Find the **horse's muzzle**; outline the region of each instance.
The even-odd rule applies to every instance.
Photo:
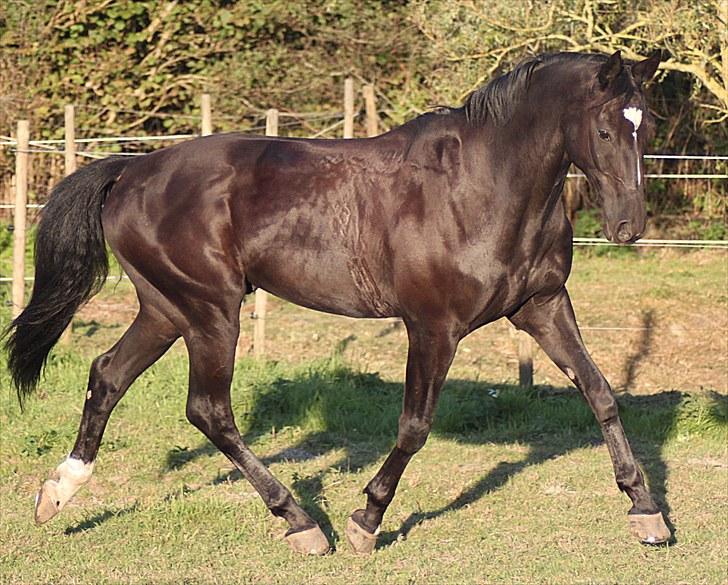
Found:
[[[622,220],[614,228],[610,229],[610,225],[607,223],[604,224],[604,232],[607,239],[611,242],[618,244],[632,244],[642,237],[644,230],[644,224],[640,231],[636,231],[633,226],[633,223],[627,220]]]
[[[641,237],[642,232],[635,232],[631,222],[625,220],[618,223],[614,236],[613,242],[621,244],[631,244]]]

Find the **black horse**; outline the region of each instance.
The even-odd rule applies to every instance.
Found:
[[[141,308],[132,325],[111,349],[93,361],[79,433],[71,454],[42,486],[36,502],[36,522],[44,522],[56,515],[90,475],[110,413],[134,380],[182,335],[190,356],[187,416],[235,465],[259,493],[272,513],[289,522],[288,542],[297,551],[322,555],[330,547],[321,529],[243,443],[231,411],[230,392],[241,301],[255,286],[309,308],[356,317],[401,317],[410,338],[403,406],[395,448],[365,489],[367,504],[350,516],[345,533],[357,552],[371,552],[383,517],[409,460],[426,443],[439,394],[460,339],[476,329],[504,316],[532,335],[563,372],[579,387],[600,424],[613,462],[617,484],[631,498],[630,527],[642,542],[664,543],[671,535],[629,448],[610,386],[591,359],[581,339],[565,284],[572,263],[572,232],[560,196],[568,168],[573,163],[582,170],[603,202],[605,235],[623,245],[639,238],[646,227],[642,159],[650,121],[641,87],[657,70],[660,54],[628,66],[618,52],[609,57],[584,54],[550,54],[525,63],[473,93],[461,108],[440,108],[376,138],[356,140],[307,140],[225,134],[197,139],[131,160],[111,158],[90,164],[57,184],[42,215],[36,246],[36,277],[30,304],[12,324],[8,341],[9,363],[21,400],[35,388],[48,353],[81,304],[97,291],[107,273],[106,240],[136,288]]]

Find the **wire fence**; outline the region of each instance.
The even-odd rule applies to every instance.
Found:
[[[693,248],[716,249],[728,249],[728,240],[688,240],[666,239],[641,239],[630,246],[657,248]],[[572,239],[576,246],[624,246],[601,238],[596,238],[576,237]]]
[[[77,144],[110,143],[150,142],[187,140],[199,137],[199,133],[160,135],[107,136],[76,138],[72,141]],[[728,161],[728,155],[700,154],[670,154],[659,153],[655,154],[645,154],[643,159],[652,160],[676,160],[709,161]],[[28,145],[33,146],[44,146],[67,143],[65,139],[42,139],[40,140],[29,140]],[[0,134],[0,146],[17,147],[17,140],[10,136]],[[343,122],[343,114],[338,112],[318,116],[319,119],[339,119]],[[245,132],[255,130],[265,130],[265,124],[247,128]],[[279,123],[279,128],[289,126],[296,126],[296,122],[289,123]],[[64,149],[53,149],[46,152],[64,153]],[[285,113],[279,112],[279,117]]]
[[[402,324],[403,320],[398,317],[351,317],[329,313],[322,313],[315,310],[296,305],[296,308],[300,310],[293,319],[297,321],[313,324],[320,323],[324,320],[357,321],[375,321],[394,326]],[[673,332],[675,328],[671,325],[653,326],[622,326],[607,324],[585,324],[579,323],[579,330],[601,333],[651,331],[662,331]],[[291,317],[278,317],[275,312],[271,313],[269,308],[265,317],[261,317],[252,310],[252,305],[246,305],[251,308],[241,311],[241,319],[265,321],[287,320]],[[702,334],[721,331],[722,329],[715,327],[704,327],[680,326],[678,330],[682,333]],[[131,282],[127,274],[108,276],[105,282]],[[13,279],[9,277],[0,277],[0,283],[10,283]],[[25,277],[25,282],[32,282],[34,277]],[[284,299],[278,300],[287,303]]]
[[[109,151],[84,151],[76,150],[70,151],[64,148],[53,148],[52,145],[65,144],[63,139],[30,140],[28,144],[39,148],[17,149],[17,140],[0,134],[0,147],[7,147],[14,153],[50,154],[61,155],[72,154],[92,158],[103,158],[107,156],[145,156],[149,152]],[[108,143],[115,144],[157,142],[172,142],[190,140],[201,136],[201,134],[146,135],[129,136],[77,138],[72,141],[77,144],[87,144]],[[728,173],[646,173],[645,178],[683,180],[728,180]],[[694,161],[728,161],[728,155],[694,154],[650,154],[643,157],[649,160]],[[344,119],[342,118],[310,136],[312,138],[320,137],[344,124]],[[567,178],[586,178],[582,172],[567,173]],[[42,209],[44,204],[28,203],[26,209]],[[329,119],[342,116],[340,112],[320,116]],[[14,204],[0,204],[0,209],[14,209]],[[579,245],[596,245],[592,242],[579,242]],[[264,125],[250,129],[255,130],[265,129]],[[643,241],[641,245],[656,245]],[[675,243],[671,241],[670,246],[675,247]],[[278,126],[285,126],[285,123]]]

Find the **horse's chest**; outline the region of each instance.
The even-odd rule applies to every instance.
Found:
[[[566,243],[552,246],[537,256],[523,276],[524,283],[523,298],[542,295],[547,296],[553,294],[562,288],[566,282],[570,272],[572,256],[569,239]]]
[[[470,324],[470,328],[475,328],[513,313],[530,297],[553,294],[563,286],[568,277],[572,257],[560,248],[551,248],[542,253],[531,254],[527,257],[517,258],[515,253],[508,263],[495,263],[482,272],[477,300],[473,299],[472,307],[475,314]]]

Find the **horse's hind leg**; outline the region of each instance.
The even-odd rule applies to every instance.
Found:
[[[205,318],[204,331],[196,331],[185,338],[189,352],[190,366],[189,393],[187,407],[187,417],[240,471],[256,490],[274,515],[285,519],[290,527],[285,538],[291,547],[298,552],[309,554],[325,554],[329,549],[328,541],[316,523],[296,502],[289,490],[280,483],[244,443],[236,426],[231,408],[230,393],[236,343],[239,330],[238,312],[228,318]]]
[[[153,308],[147,307],[142,303],[140,311],[132,324],[122,337],[111,349],[94,360],[91,369],[82,418],[75,445],[68,458],[57,467],[51,478],[44,483],[36,499],[35,518],[38,524],[45,522],[57,514],[78,490],[90,477],[105,427],[113,409],[134,380],[148,367],[161,357],[179,335],[173,325]]]
[[[558,294],[538,302],[534,299],[530,300],[510,319],[515,325],[531,334],[554,362],[580,389],[600,425],[613,463],[616,481],[619,489],[627,493],[633,504],[628,516],[631,531],[643,542],[653,544],[663,543],[670,539],[671,534],[660,511],[647,488],[642,474],[632,452],[620,420],[617,403],[609,384],[592,360],[582,341],[567,290],[562,288]]]

